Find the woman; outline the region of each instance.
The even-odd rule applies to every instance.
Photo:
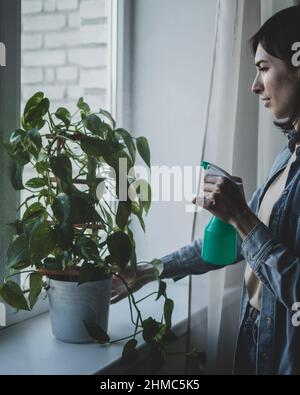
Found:
[[[243,289],[240,313],[240,327],[236,349],[234,374],[300,374],[300,329],[293,318],[296,304],[300,302],[300,189],[297,184],[300,177],[300,112],[300,68],[295,62],[295,43],[300,42],[300,6],[295,6],[284,10],[271,17],[251,39],[257,74],[251,90],[261,98],[276,120],[275,124],[281,128],[288,138],[288,144],[278,155],[265,182],[253,195],[248,205],[238,187],[226,178],[215,176],[206,176],[204,184],[204,208],[236,228],[239,235],[239,257],[236,263],[244,259],[247,261]],[[190,274],[201,274],[220,267],[213,266],[204,262],[201,257],[201,239],[162,258],[164,268],[161,278],[172,278],[176,280]],[[152,267],[148,265],[139,266],[135,278],[129,268],[123,275],[131,285],[131,289],[135,291],[155,278]],[[127,296],[118,279],[113,279],[112,304]]]

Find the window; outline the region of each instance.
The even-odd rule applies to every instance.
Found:
[[[35,92],[42,91],[49,99],[53,113],[59,107],[67,107],[73,114],[76,110],[76,104],[79,98],[83,97],[93,110],[103,108],[115,114],[116,36],[116,20],[117,0],[14,0],[15,5],[21,6],[21,21],[18,34],[21,45],[17,55],[20,59],[18,66],[22,77],[17,87],[19,93],[20,113],[23,112],[26,102]],[[7,324],[21,320],[46,308],[47,304],[42,302],[42,297],[40,305],[46,305],[38,307],[39,302],[30,314],[21,312],[8,316]],[[33,173],[29,165],[24,168],[23,183],[32,177]],[[32,193],[27,190],[22,190],[17,203],[23,203]],[[20,277],[20,284],[26,289],[27,272]],[[23,205],[21,212],[22,215],[27,206]],[[2,1],[3,7],[7,8],[7,2]],[[10,11],[16,13],[17,6]]]

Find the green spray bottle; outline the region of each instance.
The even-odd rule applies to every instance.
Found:
[[[229,265],[235,262],[237,258],[237,231],[233,226],[223,221],[214,215],[205,228],[202,246],[202,251],[201,255],[203,260],[208,263],[218,265]],[[241,188],[243,194],[243,189],[241,179],[235,178],[219,167],[208,162],[202,161],[201,166],[205,170],[212,169],[214,175],[221,175],[227,177]]]

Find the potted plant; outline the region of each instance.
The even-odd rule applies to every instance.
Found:
[[[5,302],[17,309],[29,310],[33,308],[43,290],[47,291],[50,304],[50,313],[53,333],[58,339],[69,342],[84,342],[95,340],[102,344],[111,342],[107,333],[112,275],[122,277],[121,272],[129,265],[135,270],[137,266],[134,235],[130,226],[134,214],[145,231],[143,216],[149,211],[151,200],[151,188],[145,180],[140,180],[138,189],[147,189],[148,198],[143,199],[133,186],[136,181],[133,169],[137,151],[150,168],[150,153],[147,140],[143,137],[135,139],[126,130],[118,128],[110,113],[102,110],[94,114],[81,97],[77,103],[78,111],[73,115],[65,108],[58,108],[55,113],[50,111],[50,102],[40,91],[27,101],[21,121],[21,128],[13,132],[9,142],[3,143],[14,164],[13,185],[16,190],[26,189],[30,194],[18,209],[23,208],[24,214],[14,223],[15,235],[7,252],[6,277],[0,288],[0,295]],[[174,302],[167,298],[163,281],[159,288],[159,297],[166,297],[164,319],[160,324],[150,317],[145,321],[138,312],[134,334],[124,346],[123,361],[133,360],[137,355],[135,338],[141,328],[145,339],[159,345],[164,337],[170,336],[171,316]],[[21,272],[28,274],[29,282],[28,286],[29,296],[25,297],[23,290],[12,278]],[[25,165],[30,165],[35,175],[23,185],[22,171]],[[119,195],[119,183],[123,181],[132,192],[122,201]],[[116,202],[112,205],[104,194],[113,191],[116,195]],[[125,167],[119,166],[119,159],[126,160]],[[159,276],[159,261],[153,261]],[[132,295],[129,299],[139,311]],[[113,170],[115,177],[110,176]]]
[[[15,229],[15,235],[7,251],[6,276],[0,288],[0,296],[7,303],[18,310],[31,310],[44,289],[48,294],[53,335],[60,340],[77,343],[95,341],[101,344],[110,343],[124,339],[111,341],[107,333],[112,275],[118,276],[129,290],[130,317],[135,326],[134,333],[127,337],[121,361],[130,363],[138,357],[136,336],[141,332],[145,341],[151,344],[155,357],[156,369],[166,361],[166,343],[177,338],[171,330],[173,303],[166,295],[166,283],[160,280],[161,264],[156,258],[151,263],[156,269],[158,284],[157,299],[164,298],[164,309],[160,323],[151,317],[144,318],[121,272],[129,265],[135,271],[138,266],[136,255],[134,234],[130,227],[134,215],[145,232],[144,217],[148,212],[151,202],[151,189],[146,180],[136,180],[134,169],[137,151],[150,169],[150,152],[147,140],[143,137],[135,138],[126,130],[116,127],[116,123],[109,112],[103,110],[93,113],[81,97],[77,104],[78,110],[73,115],[65,108],[60,107],[53,113],[50,109],[50,102],[40,91],[28,100],[21,121],[21,128],[13,131],[9,142],[2,142],[14,164],[12,183],[16,190],[26,189],[30,194],[18,209],[25,211],[12,225]],[[28,275],[28,298],[23,290],[12,278],[22,272]],[[23,185],[23,167],[28,164],[35,175]],[[193,351],[189,356],[202,359],[202,354]],[[113,203],[107,198],[109,193],[116,197]],[[133,318],[133,308],[137,314]]]

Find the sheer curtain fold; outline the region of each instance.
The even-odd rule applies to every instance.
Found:
[[[249,201],[253,192],[266,176],[273,160],[280,148],[284,143],[284,139],[273,124],[271,116],[265,110],[261,108],[256,97],[251,92],[251,85],[256,73],[252,54],[249,45],[248,40],[265,20],[278,10],[293,5],[295,1],[287,0],[283,1],[269,0],[219,0],[217,8],[215,52],[212,70],[212,79],[208,112],[208,121],[204,139],[203,158],[222,167],[234,175],[242,177],[246,196]],[[240,295],[244,271],[244,263],[225,268],[208,274],[208,311],[206,326],[207,375],[217,373],[230,374],[232,369],[235,341],[238,327]],[[209,217],[204,211],[197,214],[193,234],[198,235],[203,231],[203,227]],[[193,279],[193,284],[191,298],[193,311],[197,311],[197,301],[201,295],[202,290],[197,288],[197,279]],[[192,338],[197,338],[197,331],[203,333],[191,322]],[[191,319],[197,320],[196,313]]]

